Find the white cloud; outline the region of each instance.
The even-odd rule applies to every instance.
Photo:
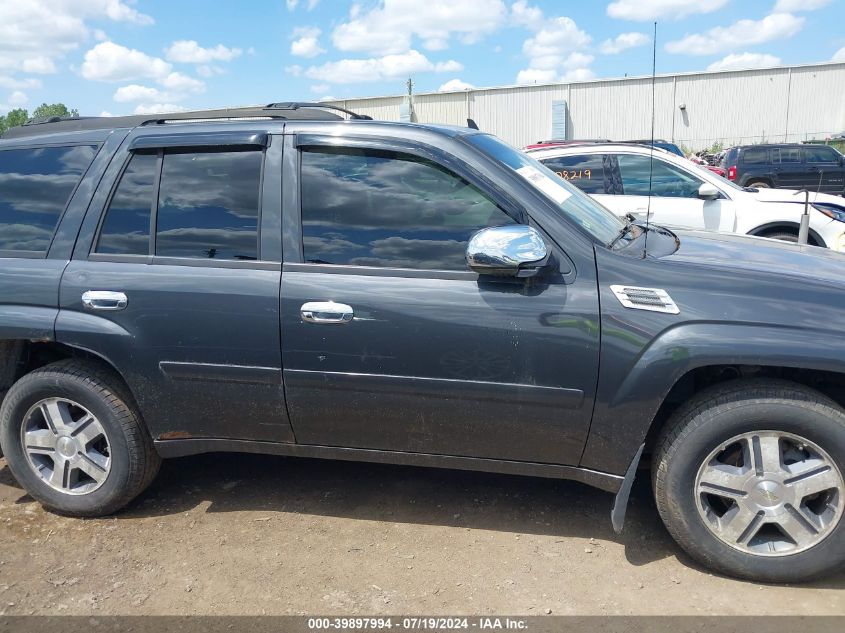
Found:
[[[433,63],[417,50],[411,50],[405,53],[390,55],[379,58],[357,59],[343,59],[308,68],[304,73],[306,77],[331,84],[363,83],[401,78],[421,72],[453,72],[462,70],[463,66],[458,62],[452,60],[445,62]],[[291,74],[296,74],[292,66],[285,69]]]
[[[484,36],[495,31],[505,22],[507,11],[503,0],[429,0],[422,2],[415,0],[382,0],[376,7],[366,12],[357,4],[353,5],[349,20],[337,26],[332,33],[333,44],[340,50],[384,54],[406,53],[412,48],[414,37],[419,38],[427,50],[441,50],[448,47],[451,36],[458,36],[463,43],[470,44],[477,42]]]
[[[325,84],[317,84],[310,87],[311,92],[325,94],[329,89],[331,85]]]
[[[595,77],[595,73],[589,68],[574,68],[564,73],[560,78],[561,81],[582,81],[591,79]]]
[[[24,105],[28,102],[28,98],[26,94],[21,91],[15,91],[7,98],[7,103],[11,106],[15,107],[19,107]]]
[[[303,70],[302,66],[294,64],[295,65],[289,65],[284,67],[285,73],[292,75],[290,76],[298,77],[302,74]]]
[[[153,101],[161,99],[161,92],[156,88],[135,84],[132,84],[118,88],[113,97],[114,101],[120,103],[146,101]]]
[[[286,0],[286,5],[289,11],[295,10],[299,4],[299,0]],[[316,7],[320,0],[307,0],[307,10],[310,11]]]
[[[525,25],[536,28],[532,35],[523,43],[522,52],[528,59],[528,67],[519,72],[516,81],[520,84],[548,83],[560,80],[565,81],[591,77],[593,73],[588,67],[594,58],[587,52],[592,40],[589,34],[578,27],[574,20],[565,16],[546,18],[539,9],[522,3],[515,11]]]
[[[56,67],[54,61],[48,57],[44,56],[38,56],[23,60],[21,66],[21,70],[26,73],[41,74],[51,74],[56,72]]]
[[[26,0],[26,1],[0,1],[0,70],[33,73],[53,72],[57,61],[91,38],[94,33],[88,24],[88,20],[106,20],[144,25],[152,24],[154,19],[132,8],[132,1],[105,0]]]
[[[833,55],[831,61],[840,61],[845,62],[845,47],[844,47],[840,49]]]
[[[552,69],[543,70],[534,68],[530,68],[519,71],[516,81],[519,84],[541,84],[554,82],[557,76],[556,70]]]
[[[518,25],[523,26],[531,30],[538,30],[542,27],[544,18],[542,10],[538,7],[534,6],[529,6],[527,0],[519,0],[511,6],[511,22]]]
[[[473,89],[474,85],[456,78],[448,81],[444,83],[438,88],[438,92],[460,91]]]
[[[220,44],[214,47],[208,48],[201,47],[195,40],[179,40],[172,43],[165,51],[165,57],[170,61],[179,63],[208,64],[212,62],[227,62],[239,57],[242,53],[241,48],[230,48]]]
[[[619,35],[615,38],[605,40],[601,45],[600,49],[603,54],[617,54],[628,49],[645,45],[650,42],[649,36],[643,33],[637,32],[627,32]]]
[[[716,54],[747,46],[764,43],[769,41],[786,39],[796,34],[803,27],[804,18],[787,13],[773,13],[760,20],[742,19],[727,27],[715,27],[702,34],[687,35],[680,40],[673,41],[666,43],[666,51],[675,54],[704,55]]]
[[[295,29],[293,35],[294,39],[291,44],[290,51],[292,55],[309,58],[317,56],[327,52],[319,44],[318,40],[321,30],[315,27],[300,27]]]
[[[738,54],[730,54],[722,59],[711,64],[707,67],[707,71],[738,70],[752,68],[763,68],[781,65],[781,58],[769,54],[765,54],[745,52]]]
[[[152,57],[140,51],[127,48],[109,41],[100,43],[93,48],[86,52],[81,69],[81,73],[84,78],[97,81],[117,82],[143,78],[163,78],[171,72],[172,68],[170,64],[159,58]]]
[[[114,101],[121,103],[129,102],[162,103],[171,103],[186,100],[189,96],[204,92],[206,87],[204,82],[178,72],[173,72],[157,80],[163,88],[159,88],[136,84],[132,84],[118,88],[113,97]]]
[[[0,88],[11,89],[9,90],[26,89],[36,89],[41,88],[42,84],[40,80],[32,78],[18,79],[13,77],[3,76],[0,75]]]
[[[804,11],[813,11],[828,5],[831,0],[778,0],[775,5],[773,12],[777,13],[784,12],[788,13]]]
[[[607,15],[612,18],[641,22],[662,19],[677,20],[691,15],[711,13],[725,6],[729,0],[618,0],[609,4],[607,8]]]
[[[175,104],[159,103],[155,103],[151,104],[143,104],[136,107],[134,111],[135,114],[156,114],[180,112],[184,112],[188,110],[187,108]]]

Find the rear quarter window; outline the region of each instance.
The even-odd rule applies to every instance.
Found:
[[[72,194],[97,152],[97,145],[76,145],[74,146],[31,148],[0,150],[0,251],[18,251],[46,253],[52,240],[55,230]]]
[[[747,165],[756,164],[767,164],[769,161],[768,150],[764,148],[749,148],[742,151],[740,155],[741,161],[742,163]]]

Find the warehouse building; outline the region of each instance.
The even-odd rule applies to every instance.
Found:
[[[767,142],[793,142],[834,137],[845,132],[845,63],[840,62],[749,70],[684,73],[657,76],[654,83],[655,137],[670,140],[691,151],[707,148],[718,142],[727,145]],[[414,94],[410,106],[416,122],[464,125],[469,117],[482,129],[497,135],[518,147],[549,138],[630,140],[651,137],[652,77],[628,77],[540,85],[495,87],[452,92]],[[409,97],[400,95],[330,101],[337,105],[383,120],[401,120],[409,115]]]

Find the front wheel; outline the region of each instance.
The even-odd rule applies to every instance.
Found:
[[[130,399],[117,379],[96,364],[72,360],[52,364],[29,373],[11,387],[0,408],[0,438],[7,462],[14,476],[30,495],[52,511],[69,516],[104,516],[119,510],[148,486],[158,470],[160,459],[153,449],[152,441]]]
[[[658,441],[653,476],[654,492],[660,515],[675,540],[693,557],[708,566],[729,575],[764,582],[795,582],[819,577],[838,569],[845,561],[845,523],[842,519],[845,502],[845,412],[835,403],[820,393],[800,385],[776,379],[731,382],[704,391],[676,412]]]

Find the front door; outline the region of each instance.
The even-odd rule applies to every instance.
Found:
[[[804,157],[809,173],[809,178],[806,186],[809,190],[833,194],[842,194],[845,189],[845,169],[841,162],[841,155],[832,148],[824,145],[810,145],[803,148]]]
[[[284,379],[289,410],[298,443],[567,464],[578,462],[589,425],[597,374],[599,319],[594,266],[569,282],[558,275],[542,281],[484,279],[466,269],[465,250],[469,237],[479,229],[525,220],[513,203],[487,194],[470,174],[449,170],[422,149],[394,151],[389,145],[344,147],[317,139],[296,150],[292,136],[286,151],[298,153],[299,162],[291,161],[284,182],[301,181],[285,211],[286,233],[296,235],[293,249],[286,240],[281,299]]]
[[[201,135],[196,142],[214,141],[214,147],[191,147],[191,136],[178,136],[179,147],[148,148],[146,142],[125,161],[120,157],[110,168],[83,226],[83,235],[95,227],[88,242],[82,238],[62,280],[56,332],[58,341],[91,350],[114,363],[132,389],[149,429],[157,439],[210,438],[292,441],[281,384],[281,353],[278,300],[281,274],[279,221],[281,189],[279,176],[261,179],[265,153],[280,164],[281,146],[243,145],[254,137]],[[267,229],[277,242],[263,240]]]
[[[735,227],[734,203],[725,196],[714,199],[701,199],[697,191],[705,181],[689,172],[658,157],[630,154],[617,154],[621,195],[607,197],[619,199],[607,204],[621,204],[620,200],[625,200],[635,216],[645,221],[647,212],[649,221],[659,225],[718,231],[733,231]]]
[[[807,186],[812,179],[809,166],[804,161],[800,147],[790,146],[772,148],[769,152],[774,179],[773,185],[778,188],[801,189]],[[758,152],[765,152],[763,148]],[[751,150],[745,150],[747,154]]]

